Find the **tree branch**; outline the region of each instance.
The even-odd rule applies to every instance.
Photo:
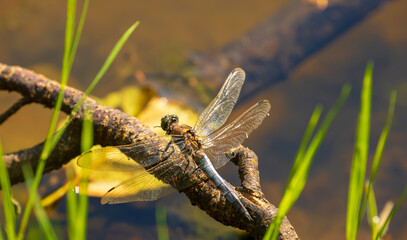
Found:
[[[168,170],[169,174],[157,177],[176,188],[177,184],[184,181],[195,182],[192,186],[182,190],[190,200],[192,204],[198,206],[212,217],[223,224],[233,226],[247,231],[256,238],[261,238],[278,210],[265,199],[260,187],[259,174],[257,167],[257,156],[247,148],[240,147],[229,153],[234,155],[233,162],[239,166],[239,175],[242,182],[241,187],[235,189],[237,193],[253,218],[249,223],[243,214],[224,198],[222,194],[200,169],[196,165],[194,161],[185,161],[181,164],[172,166]],[[122,112],[99,104],[91,98],[86,98],[84,105],[93,112],[94,136],[94,144],[99,144],[103,146],[113,146],[141,142],[148,143],[152,141],[159,143],[165,143],[164,139],[159,138],[156,134],[137,119]],[[39,103],[50,108],[54,106],[60,87],[58,83],[38,74],[20,67],[4,65],[0,63],[0,90],[16,91],[22,95],[27,101]],[[74,118],[61,139],[47,161],[45,172],[49,172],[58,169],[80,153],[80,137],[84,112],[82,108]],[[21,170],[21,165],[27,161],[36,168],[42,147],[42,143],[33,147],[5,155],[5,161],[10,173],[11,183],[15,184],[24,180]],[[73,88],[67,87],[64,96],[61,110],[69,114],[82,96],[82,92]],[[143,159],[152,154],[162,153],[162,149],[157,148],[155,144],[147,144],[138,152],[132,152],[133,159]],[[286,218],[280,230],[280,239],[298,239],[297,234]],[[174,159],[185,158],[178,148],[169,155],[169,160]]]
[[[240,95],[240,99],[245,99],[272,84],[285,80],[290,73],[301,63],[314,54],[319,51],[366,18],[371,13],[390,0],[343,0],[329,1],[327,8],[322,8],[305,0],[297,0],[285,8],[276,15],[268,19],[251,31],[228,44],[222,49],[210,53],[200,54],[196,53],[190,57],[193,65],[197,70],[199,78],[218,83],[223,83],[221,77],[226,76],[230,70],[236,67],[243,67],[247,75],[245,85]]]

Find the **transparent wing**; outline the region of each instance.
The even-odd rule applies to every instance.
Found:
[[[131,171],[133,177],[119,184],[108,191],[102,198],[102,204],[109,203],[111,204],[135,201],[152,201],[168,195],[176,191],[171,185],[164,182],[160,179],[170,180],[174,183],[173,176],[178,174],[173,171],[172,166],[173,166],[186,158],[178,158],[169,160],[170,155],[178,148],[184,149],[185,143],[182,138],[175,137],[170,145],[158,137],[138,143],[112,147],[105,147],[98,149],[94,149],[84,153],[79,157],[77,162],[79,166],[101,171],[117,171],[122,172],[127,171]],[[176,182],[177,188],[182,189],[190,185],[190,182]],[[183,155],[188,159],[192,156]],[[183,149],[182,153],[186,153]]]
[[[177,185],[177,189],[183,189],[193,184],[193,182],[187,181],[181,181],[181,179],[174,178],[174,174],[172,167],[175,162],[163,161],[156,165],[151,167],[147,170],[144,168],[140,168],[132,172],[133,173],[133,177],[119,184],[111,189],[102,197],[101,202],[103,204],[109,203],[110,204],[122,203],[134,201],[152,201],[166,196],[176,191],[171,185],[159,179],[164,179],[169,180]],[[174,179],[178,179],[176,183],[175,181]]]
[[[209,104],[201,114],[196,123],[194,129],[200,136],[205,137],[209,135],[216,130],[225,123],[238,99],[245,77],[245,72],[239,68],[235,68],[229,75],[215,99]]]
[[[80,167],[82,167],[100,171],[133,171],[138,169],[156,164],[167,159],[169,155],[173,153],[177,147],[175,144],[169,144],[162,140],[162,138],[157,136],[144,141],[128,145],[109,147],[105,147],[97,149],[93,149],[84,153],[78,158],[77,163]]]
[[[148,172],[149,171],[143,170],[145,171],[138,171],[137,175],[119,184],[111,189],[102,197],[101,201],[102,205],[107,203],[112,204],[122,203],[136,201],[153,201],[168,195],[176,191],[177,190],[170,185],[158,179],[153,175]]]
[[[84,153],[78,158],[77,162],[78,166],[95,170],[102,171],[117,171],[121,172],[128,171],[134,171],[142,167],[140,164],[124,154],[116,147],[105,147],[103,148],[90,150]]]
[[[226,164],[229,159],[226,157],[225,153],[231,149],[237,147],[242,144],[251,132],[259,126],[267,115],[270,109],[270,103],[266,100],[262,100],[247,110],[231,123],[219,130],[213,133],[206,138],[203,139],[203,150],[208,156],[211,160],[213,164],[216,169],[221,167]]]

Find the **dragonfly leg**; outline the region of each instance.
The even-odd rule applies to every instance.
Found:
[[[186,173],[189,167],[190,163],[189,159],[187,158],[186,157],[186,162],[187,162],[186,166],[183,172],[183,174],[187,174]],[[195,170],[190,174],[194,174],[197,169],[193,169]]]
[[[169,142],[168,143],[165,149],[164,148],[164,152],[168,152],[167,151],[169,148],[172,142],[172,140]]]

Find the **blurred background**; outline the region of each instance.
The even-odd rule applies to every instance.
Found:
[[[268,99],[272,106],[270,114],[257,131],[253,132],[244,144],[258,154],[262,188],[268,200],[278,206],[285,184],[298,147],[314,107],[320,102],[327,110],[333,105],[343,84],[351,83],[353,87],[350,97],[332,124],[311,168],[307,184],[298,201],[287,216],[302,239],[344,239],[348,182],[362,81],[367,60],[374,60],[372,119],[370,154],[371,160],[380,134],[385,122],[391,89],[397,89],[398,95],[394,120],[377,178],[375,188],[379,210],[389,200],[395,201],[400,195],[407,182],[407,126],[407,84],[405,80],[407,56],[406,1],[390,1],[382,5],[353,27],[295,67],[283,81],[265,87],[239,102],[231,116],[232,120],[258,100]],[[84,91],[119,37],[131,24],[138,20],[140,24],[94,92],[94,96],[103,99],[110,93],[133,87],[148,88],[158,96],[192,106],[199,113],[205,106],[207,100],[214,96],[227,76],[218,76],[221,80],[216,82],[194,78],[184,81],[165,77],[177,74],[180,69],[193,71],[186,61],[197,52],[202,54],[218,51],[270,18],[279,14],[297,1],[207,1],[201,2],[181,1],[115,1],[99,0],[91,1],[84,29],[68,85]],[[53,79],[59,79],[63,52],[66,5],[65,1],[0,0],[0,63],[25,67]],[[241,232],[216,222],[196,207],[192,206],[183,194],[175,194],[155,202],[101,206],[98,198],[90,198],[88,239],[156,239],[155,214],[157,205],[166,207],[171,239],[236,239],[244,237]],[[0,135],[5,153],[32,146],[44,140],[52,111],[37,105],[31,105],[24,108],[0,126]],[[395,239],[407,239],[407,203],[404,203],[390,225],[389,234]],[[49,213],[61,236],[66,236],[65,203],[64,198]],[[58,188],[63,171],[55,171],[44,178],[41,194],[46,195]],[[236,166],[229,164],[219,170],[224,179],[239,185]],[[19,98],[19,94],[0,92],[0,112],[4,111]],[[370,239],[368,227],[364,220],[357,239]],[[189,100],[198,86],[203,86],[202,96]],[[17,200],[24,202],[25,192],[15,192]],[[30,230],[33,235],[37,230],[34,223]],[[26,188],[19,183],[14,190]],[[158,117],[153,125],[160,125]]]

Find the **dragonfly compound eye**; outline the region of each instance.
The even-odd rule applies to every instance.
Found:
[[[170,116],[167,115],[165,116],[161,119],[161,128],[165,131],[167,131],[169,126]]]
[[[178,116],[174,114],[173,114],[169,116],[171,121],[172,122],[173,122],[177,123],[179,120]]]
[[[161,127],[164,131],[168,131],[173,124],[177,124],[179,120],[177,115],[173,114],[172,115],[168,115],[164,116],[161,120]]]

